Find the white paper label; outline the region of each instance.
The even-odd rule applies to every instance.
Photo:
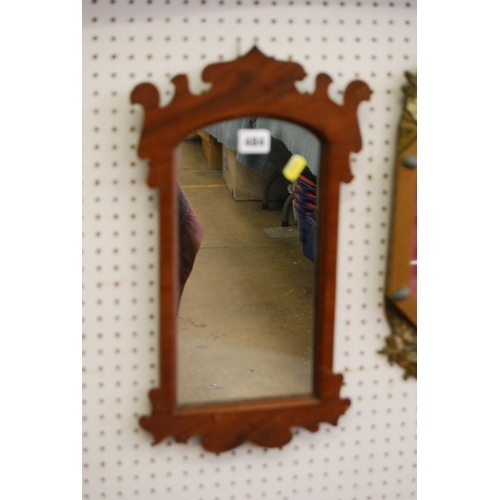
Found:
[[[237,132],[237,152],[243,154],[266,154],[270,152],[271,146],[271,135],[269,129],[239,129]]]

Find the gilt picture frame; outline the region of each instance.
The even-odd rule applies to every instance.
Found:
[[[417,78],[416,74],[405,72],[407,82],[403,89],[404,97],[402,115],[399,123],[394,187],[391,232],[386,288],[386,315],[391,328],[391,334],[385,339],[386,344],[380,353],[388,356],[389,362],[398,364],[404,371],[404,378],[417,377]]]

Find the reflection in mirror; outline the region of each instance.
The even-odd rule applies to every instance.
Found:
[[[180,240],[181,296],[178,319],[177,403],[181,405],[261,399],[313,394],[313,340],[316,242],[318,213],[317,187],[319,172],[320,142],[312,133],[297,125],[280,120],[264,118],[243,118],[214,124],[194,132],[177,147],[181,229]],[[241,129],[266,129],[271,133],[269,154],[243,154],[237,150],[237,131]],[[294,153],[306,158],[307,166],[296,180],[287,180],[281,173]]]

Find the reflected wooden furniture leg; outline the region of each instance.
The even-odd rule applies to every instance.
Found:
[[[292,192],[289,196],[285,202],[283,210],[282,223],[282,227],[289,227],[289,210],[292,205],[294,197],[294,193]]]

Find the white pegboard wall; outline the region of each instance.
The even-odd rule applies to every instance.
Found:
[[[389,331],[382,308],[397,123],[399,119],[404,70],[416,71],[416,3],[412,1],[376,2],[272,1],[87,1],[83,10],[83,110],[84,280],[83,498],[260,499],[407,499],[416,497],[416,382],[402,380],[402,371],[377,353]],[[303,91],[311,91],[318,72],[326,72],[335,80],[329,89],[332,99],[341,101],[343,88],[354,78],[364,79],[374,91],[370,102],[361,104],[359,115],[364,149],[353,158],[354,181],[342,187],[336,334],[335,369],[344,374],[343,397],[349,397],[353,404],[336,428],[324,423],[316,434],[296,428],[294,440],[282,449],[263,449],[249,444],[219,456],[205,452],[194,437],[186,446],[170,441],[151,448],[151,437],[138,426],[138,417],[150,411],[147,391],[158,384],[158,220],[156,192],[146,186],[147,163],[137,158],[136,150],[142,117],[140,107],[129,105],[129,94],[136,84],[149,80],[161,90],[164,104],[172,97],[171,77],[187,72],[193,93],[208,87],[200,78],[202,67],[212,62],[232,59],[256,45],[267,55],[301,62],[309,76],[297,86]]]

